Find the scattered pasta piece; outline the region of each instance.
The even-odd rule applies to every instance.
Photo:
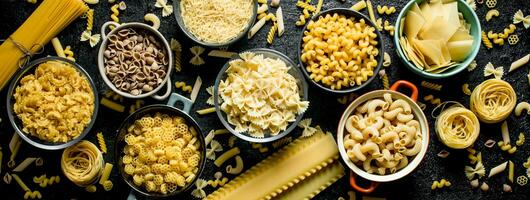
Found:
[[[448,151],[444,150],[440,151],[437,155],[438,157],[443,158],[447,158],[450,154]]]
[[[316,128],[310,126],[311,124],[312,119],[311,118],[308,118],[301,120],[297,126],[303,129],[302,136],[300,137],[309,137],[313,135],[317,130]]]
[[[162,16],[165,17],[166,17],[173,13],[173,6],[171,5],[167,5],[167,0],[156,0],[155,7],[160,8],[162,8]]]
[[[191,95],[190,93],[190,98],[192,102],[196,102],[195,101],[199,93],[200,89],[202,85],[202,78],[199,76],[197,76],[197,77],[192,88]]]
[[[517,69],[526,64],[530,61],[530,54],[529,54],[525,56],[513,62],[512,62],[510,67],[509,72],[511,72]]]
[[[264,147],[263,144],[259,143],[251,143],[251,147],[254,149],[258,149],[260,153],[264,153],[268,151],[268,149],[265,145]]]
[[[113,4],[115,5],[111,6],[110,10],[112,11],[111,17],[112,21],[117,22],[115,23],[119,23],[120,22],[118,17],[120,13],[119,10],[119,4]],[[110,28],[110,29],[114,29],[115,27],[111,25]]]
[[[523,12],[520,10],[519,10],[514,14],[513,19],[513,23],[516,24],[520,23],[522,22],[525,28],[528,29],[530,26],[530,15],[524,16]]]
[[[507,184],[503,184],[503,192],[507,193],[511,193],[512,191],[512,187],[511,186]]]
[[[518,35],[517,35],[513,34],[515,35],[510,35],[508,38],[508,42],[510,45],[514,45],[518,43],[519,39]]]
[[[324,0],[318,0],[316,8],[314,12],[313,11],[313,16],[317,14],[321,11],[323,4]]]
[[[205,62],[200,56],[205,50],[206,49],[200,46],[194,46],[190,48],[190,50],[193,56],[191,60],[190,59],[190,64],[198,66],[201,65],[205,64]]]
[[[196,188],[191,192],[191,195],[197,198],[199,198],[201,199],[206,197],[206,194],[204,190],[202,189],[208,185],[208,182],[203,179],[197,179],[197,181],[195,183]]]
[[[280,4],[280,0],[271,0],[270,6],[271,5],[273,7],[278,7]]]
[[[367,6],[365,1],[364,0],[360,0],[362,1],[359,1],[350,8],[351,9],[356,11],[360,11],[365,8],[367,7],[365,6]]]
[[[80,41],[88,41],[91,47],[92,47],[96,46],[99,42],[101,38],[100,34],[96,34],[92,35],[90,31],[86,30],[83,32],[82,33],[80,39]]]
[[[74,62],[76,61],[74,57],[74,52],[72,51],[70,46],[66,46],[64,50],[64,54],[66,55],[66,58]]]
[[[214,164],[218,167],[222,166],[223,163],[230,158],[231,158],[239,154],[240,152],[239,148],[237,147],[235,147],[231,149],[222,154],[221,156],[214,161]]]
[[[25,0],[29,3],[36,4],[37,2],[37,0]]]
[[[522,175],[518,177],[517,176],[516,182],[521,186],[523,186],[527,184],[528,180],[528,178],[526,176]]]
[[[219,135],[223,134],[230,133],[227,129],[219,129],[214,131],[214,135]]]
[[[97,135],[98,142],[100,149],[102,152],[103,153],[107,153],[107,148],[104,137],[102,133],[103,132],[98,132]]]
[[[467,67],[468,72],[469,71],[474,71],[472,70],[476,69],[477,65],[478,65],[476,61],[477,60],[473,60]]]
[[[281,37],[283,34],[285,30],[285,26],[283,16],[283,12],[281,7],[279,7],[276,12],[277,21],[278,33],[278,37]],[[275,0],[278,1],[280,0]],[[273,1],[274,3],[274,0]]]
[[[90,185],[86,187],[85,186],[85,191],[92,193],[96,192],[97,191],[97,187],[94,185]]]
[[[376,20],[372,4],[370,0],[366,0],[367,9],[369,14],[369,17],[372,22],[376,22],[378,20]],[[380,32],[382,29],[382,27],[376,23],[377,28]]]
[[[113,165],[110,163],[105,163],[105,167],[104,167],[102,172],[100,173],[102,174],[99,180],[99,184],[103,185],[105,188],[105,184],[109,185],[106,183],[108,180],[112,171]],[[106,191],[108,191],[107,189]]]
[[[432,191],[433,190],[451,186],[451,183],[445,179],[441,179],[440,181],[434,181],[431,186]]]
[[[462,92],[467,95],[468,95],[468,96],[472,94],[471,89],[470,91],[469,85],[470,84],[466,83],[462,85]]]
[[[518,146],[522,146],[524,144],[525,140],[525,136],[523,132],[521,132],[518,137],[518,141],[517,139],[516,144]]]
[[[209,86],[211,87],[207,87],[206,90],[207,94],[209,94],[209,96],[206,102],[206,104],[213,106],[214,105],[214,101],[213,90],[214,90],[213,86]]]
[[[157,30],[160,28],[160,24],[161,24],[160,20],[155,14],[151,13],[146,13],[148,14],[144,15],[144,20],[148,22],[151,22],[152,23],[152,27]]]
[[[505,162],[491,169],[488,175],[488,178],[498,174],[502,172],[506,169],[508,162]]]
[[[100,104],[115,111],[120,112],[124,112],[125,108],[124,106],[111,100],[104,97],[100,99],[102,100],[101,101]]]
[[[509,153],[510,154],[512,154],[516,152],[517,148],[516,146],[512,146],[511,144],[508,144],[503,141],[500,141],[497,143],[499,147],[500,147],[502,151],[505,151]]]
[[[393,36],[395,32],[395,27],[393,25],[392,26],[388,20],[385,20],[383,27],[383,30],[388,31],[391,36]]]
[[[30,164],[35,163],[35,161],[39,158],[31,157],[29,158],[24,159],[24,161],[20,163],[17,167],[13,169],[13,172],[21,172],[25,170]]]
[[[495,68],[491,62],[488,62],[484,69],[484,76],[487,77],[493,75],[497,79],[502,79],[502,78],[504,74],[504,68],[502,66],[500,67]]]
[[[208,56],[212,57],[225,58],[231,58],[237,55],[237,53],[233,52],[218,50],[211,50],[208,54]]]
[[[211,108],[207,108],[195,111],[200,115],[203,115],[210,114],[215,112],[215,107],[209,107]]]
[[[390,55],[386,52],[384,52],[383,61],[382,65],[385,67],[387,67],[391,65],[391,59]]]
[[[185,82],[181,81],[176,81],[175,83],[175,87],[178,89],[180,89],[185,92],[191,93],[192,92],[192,88],[191,86],[186,84]]]
[[[465,171],[466,177],[470,180],[472,180],[475,176],[475,175],[479,177],[477,178],[481,178],[486,175],[484,174],[486,173],[484,165],[483,166],[482,162],[477,162],[476,166],[474,168],[470,166],[465,166]]]
[[[471,187],[474,188],[478,188],[479,186],[479,180],[477,179],[473,180],[470,182]]]
[[[476,156],[475,154],[470,152],[468,155],[469,160],[470,158],[470,163],[473,164],[480,162],[482,162],[482,154],[479,152]]]
[[[181,58],[182,60],[182,46],[179,41],[173,38],[171,38],[170,45],[171,50],[175,52],[174,53],[175,57],[174,56],[175,70],[176,72],[180,72],[182,69]]]
[[[496,144],[496,141],[494,140],[488,139],[490,140],[487,140],[484,144],[486,147],[491,148]]]
[[[210,143],[210,149],[209,147],[206,151],[206,158],[211,159],[209,160],[214,160],[216,159],[216,155],[215,152],[219,152],[223,151],[222,145],[217,141],[216,140],[212,140]]]
[[[474,10],[478,9],[477,8],[475,1],[476,0],[466,0],[466,3],[469,4],[470,7]]]
[[[276,21],[272,26],[267,36],[267,42],[268,44],[272,44],[273,41],[277,31],[277,26],[278,28]]]
[[[443,86],[443,85],[430,82],[426,81],[422,81],[421,84],[421,86],[432,90],[441,91],[441,90]]]
[[[235,142],[237,139],[238,138],[232,135],[229,139],[228,142],[228,146],[232,148],[234,146]]]
[[[93,9],[89,9],[85,14],[84,16],[86,17],[87,21],[86,29],[87,31],[91,31],[93,28],[94,15],[94,11]]]
[[[64,52],[64,48],[63,48],[61,43],[59,39],[56,37],[54,37],[51,41],[53,48],[54,46],[54,50],[55,50],[58,57],[66,58],[66,56]]]
[[[262,17],[259,21],[255,23],[249,31],[247,37],[249,39],[250,39],[263,27],[267,20],[266,21],[266,17]],[[297,24],[298,26],[298,21]]]
[[[486,49],[490,49],[493,48],[493,44],[492,43],[486,34],[486,32],[484,31],[482,31],[482,35],[481,36],[483,44],[488,48]]]
[[[424,101],[431,103],[432,105],[436,105],[437,106],[441,104],[442,102],[440,98],[436,98],[432,95],[428,95],[424,97]]]
[[[513,162],[511,161],[509,161],[508,164],[508,168],[509,172],[508,175],[508,179],[512,184],[514,181],[514,174],[515,173],[514,169],[515,171],[514,167],[515,167]]]
[[[274,148],[278,148],[287,144],[291,142],[292,141],[292,137],[285,137],[283,138],[278,140],[272,143],[272,145]]]
[[[488,22],[494,17],[498,17],[500,13],[499,12],[499,11],[495,9],[493,9],[489,10],[486,14],[486,18],[485,16],[486,21],[488,21]]]
[[[230,174],[236,174],[234,175],[241,173],[244,167],[243,161],[241,157],[239,155],[235,157],[236,163],[236,165],[235,166],[229,165],[226,167],[226,172]]]
[[[390,15],[394,13],[395,11],[396,13],[396,8],[393,6],[382,6],[382,8],[379,4],[377,7],[377,11],[379,15],[386,14],[386,15]]]
[[[480,189],[484,192],[488,191],[489,190],[489,186],[490,185],[486,184],[486,182],[483,182],[481,186],[480,185]]]
[[[379,74],[381,78],[383,84],[383,88],[387,90],[390,88],[390,83],[388,75],[387,76],[386,71],[387,70],[383,69],[379,71]]]
[[[15,160],[16,156],[18,153],[22,142],[19,135],[15,133],[13,133],[12,137],[9,144],[9,148],[11,153],[9,160],[7,164],[8,167],[11,168],[15,167]]]
[[[118,6],[119,10],[123,10],[122,11],[126,10],[127,7],[125,1],[122,1],[118,3]]]
[[[497,0],[486,0],[486,6],[489,8],[494,8],[496,6],[497,2]]]
[[[9,184],[10,184],[12,180],[12,176],[8,173],[6,172],[4,175],[3,179],[4,183]]]
[[[108,191],[112,190],[113,186],[113,184],[110,180],[106,180],[102,185],[105,191]]]
[[[33,182],[37,184],[39,184],[40,187],[44,188],[48,186],[49,185],[58,184],[60,181],[60,177],[58,176],[52,176],[49,178],[46,177],[46,174],[45,174],[38,177],[36,175],[33,179]]]

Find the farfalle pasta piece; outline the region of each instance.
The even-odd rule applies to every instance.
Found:
[[[214,90],[213,86],[208,87],[206,88],[206,92],[210,95],[207,100],[206,102],[208,105],[212,105],[213,107],[214,103],[214,98],[213,93],[214,95],[213,90]]]
[[[216,159],[216,155],[215,152],[219,152],[223,151],[222,145],[217,141],[216,140],[212,140],[210,143],[210,148],[207,149],[206,154],[206,158],[211,159],[209,160],[214,160]]]
[[[317,130],[316,128],[310,126],[311,124],[312,119],[311,118],[308,118],[301,120],[297,127],[303,128],[302,137],[309,137],[313,135]]]
[[[100,34],[96,34],[92,35],[89,30],[85,30],[82,34],[80,38],[80,41],[88,41],[91,47],[93,47],[98,44],[101,38]]]
[[[160,8],[162,8],[162,16],[165,17],[166,17],[172,14],[173,12],[173,6],[171,5],[167,5],[167,0],[156,0],[155,7]]]
[[[190,64],[197,65],[195,66],[202,65],[206,62],[199,56],[205,51],[205,50],[206,49],[200,46],[194,46],[190,48],[190,50],[193,56],[191,60],[190,59]]]
[[[487,77],[492,75],[497,79],[501,79],[503,77],[504,73],[503,69],[505,68],[501,67],[503,66],[495,68],[491,62],[487,62],[489,63],[485,66],[484,72],[484,76]]]
[[[517,24],[522,22],[525,28],[528,29],[530,26],[530,15],[524,16],[524,15],[522,11],[523,10],[519,10],[514,14],[513,19],[513,23],[516,24]]]
[[[469,180],[471,180],[476,176],[478,176],[478,178],[483,178],[481,177],[485,176],[485,168],[482,162],[477,162],[476,166],[474,168],[470,166],[466,166],[465,168],[465,172],[466,176]]]
[[[206,194],[204,190],[202,189],[208,185],[207,181],[203,179],[198,179],[195,183],[196,189],[194,189],[191,193],[191,195],[197,198],[201,198],[201,199],[206,197]]]

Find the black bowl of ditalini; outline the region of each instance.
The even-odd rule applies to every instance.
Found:
[[[351,103],[342,116],[337,131],[338,149],[343,160],[351,170],[350,177],[350,185],[359,192],[368,193],[372,192],[379,183],[394,181],[404,177],[413,171],[421,162],[425,156],[429,142],[429,126],[425,116],[416,102],[418,95],[418,91],[415,85],[406,81],[398,81],[388,90],[378,90],[364,94]],[[368,188],[361,188],[356,182],[356,175],[372,182]],[[412,95],[409,97],[397,91],[401,87],[406,87],[412,91]]]

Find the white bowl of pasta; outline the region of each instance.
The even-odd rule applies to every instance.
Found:
[[[350,175],[350,185],[359,192],[370,193],[382,182],[388,182],[400,179],[412,172],[421,162],[426,154],[429,141],[429,127],[425,116],[420,108],[415,102],[418,96],[418,91],[415,85],[406,81],[398,81],[388,90],[379,90],[367,93],[353,101],[343,114],[339,123],[337,134],[339,152],[344,162],[352,171]],[[368,189],[358,186],[355,180],[356,175],[373,182]],[[397,91],[397,89],[402,86],[409,88],[412,92],[411,98]]]

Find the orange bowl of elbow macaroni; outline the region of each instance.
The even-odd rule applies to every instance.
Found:
[[[342,159],[351,170],[350,181],[351,186],[359,192],[370,193],[377,187],[378,183],[394,181],[404,177],[413,171],[421,162],[425,156],[429,142],[429,128],[427,120],[420,107],[415,102],[418,96],[417,89],[412,83],[405,81],[398,81],[388,90],[378,90],[364,94],[351,103],[340,118],[337,134],[338,147]],[[357,185],[355,179],[356,175],[373,182],[369,188],[363,188]],[[413,92],[410,98],[396,90],[402,86],[410,88]]]

